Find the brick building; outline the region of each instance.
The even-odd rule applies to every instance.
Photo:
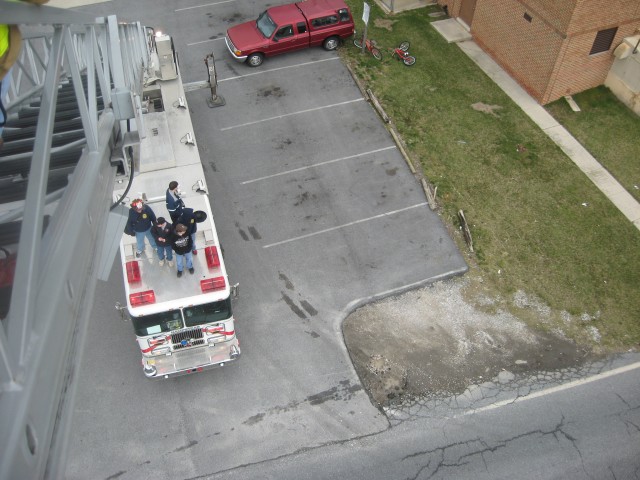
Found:
[[[447,7],[450,16],[455,17],[467,24],[476,42],[534,97],[542,104],[603,84],[614,60],[613,51],[624,39],[637,33],[640,28],[640,0],[438,0],[439,4]]]

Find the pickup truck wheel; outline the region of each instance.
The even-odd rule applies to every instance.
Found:
[[[323,44],[323,48],[328,51],[335,50],[339,45],[339,38],[334,36],[328,38],[324,40]]]
[[[251,67],[256,67],[260,66],[263,62],[264,57],[263,54],[259,53],[254,53],[250,55],[249,55],[246,61]]]

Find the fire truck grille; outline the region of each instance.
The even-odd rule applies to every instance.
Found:
[[[173,345],[173,349],[176,350],[202,345],[204,344],[203,333],[201,328],[194,328],[196,329],[187,330],[175,333],[172,333],[171,338]]]

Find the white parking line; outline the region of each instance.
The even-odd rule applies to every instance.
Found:
[[[187,46],[200,45],[198,44],[208,43],[220,40],[224,40],[224,37],[218,37],[218,38],[201,41],[192,43],[188,43]]]
[[[244,127],[273,120],[280,119],[295,115],[312,112],[344,105],[356,102],[364,101],[364,98],[359,98],[357,99],[351,100],[328,105],[299,111],[258,120],[228,127],[221,128],[220,131],[227,131],[232,129]]]
[[[241,79],[252,76],[264,74],[287,69],[300,67],[323,62],[335,60],[339,60],[341,58],[336,56],[330,58],[308,62],[298,64],[275,68],[271,69],[261,70],[243,75],[236,76],[223,79],[218,79],[218,83],[226,81]]]
[[[428,205],[427,201],[411,206],[362,219],[345,224],[329,228],[312,233],[292,238],[263,246],[264,249],[281,245],[303,239],[322,234],[344,228],[358,224],[381,218],[399,213],[416,208]]]
[[[241,181],[241,185],[245,185],[264,180],[305,170],[334,163],[380,152],[397,148],[393,145],[366,152],[335,159],[317,163],[310,165],[294,169],[289,170],[266,176],[242,182]]]
[[[236,0],[223,0],[223,1],[211,3],[200,5],[182,8],[179,9],[175,9],[174,12],[178,12],[192,9],[201,8],[227,3],[229,3]]]

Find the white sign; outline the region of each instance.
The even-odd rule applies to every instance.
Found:
[[[370,11],[370,5],[363,1],[364,5],[363,15],[362,19],[365,24],[368,24]]]

